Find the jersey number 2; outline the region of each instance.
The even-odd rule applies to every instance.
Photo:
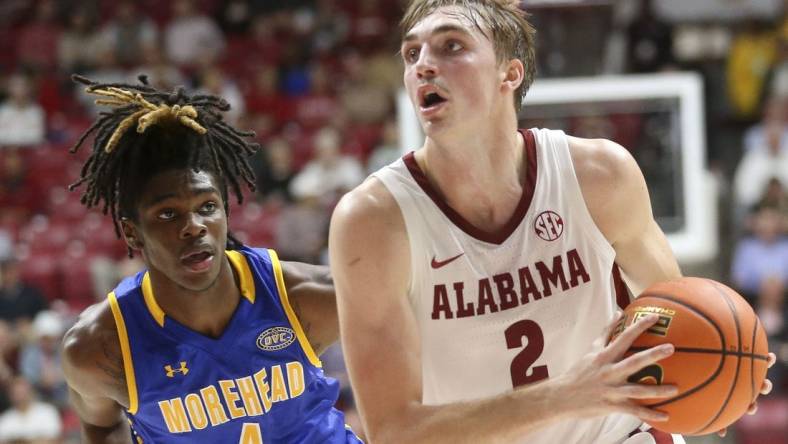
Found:
[[[514,358],[510,366],[510,370],[513,387],[529,384],[540,380],[545,379],[549,376],[547,366],[545,365],[531,367],[543,352],[544,346],[544,337],[541,329],[537,323],[531,320],[521,320],[509,326],[505,331],[506,342],[508,350],[523,347],[523,338],[527,339],[527,344]]]

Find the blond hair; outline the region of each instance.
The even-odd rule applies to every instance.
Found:
[[[514,94],[514,107],[519,112],[523,100],[534,79],[535,73],[535,29],[527,20],[528,14],[519,7],[519,1],[509,0],[412,0],[407,9],[400,23],[401,39],[420,21],[440,8],[455,6],[464,10],[463,16],[470,20],[473,25],[492,42],[496,55],[497,61],[501,63],[514,59],[518,59],[523,63],[525,70],[523,81]]]

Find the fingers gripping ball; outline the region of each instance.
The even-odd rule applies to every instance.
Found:
[[[653,313],[659,315],[659,321],[634,341],[627,355],[664,343],[672,343],[676,350],[673,355],[630,376],[629,382],[648,384],[675,384],[680,394],[668,399],[645,399],[637,402],[670,414],[670,420],[651,425],[666,432],[697,435],[715,432],[729,425],[745,414],[749,406],[757,397],[765,378],[768,360],[767,338],[760,322],[747,302],[733,290],[716,281],[700,278],[682,278],[677,280],[654,284],[625,309],[625,316],[613,333],[613,337],[640,317]]]

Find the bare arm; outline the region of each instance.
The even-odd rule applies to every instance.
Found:
[[[647,187],[641,171],[633,158],[623,147],[610,141],[599,139],[593,140],[570,137],[570,146],[574,164],[584,197],[595,222],[616,251],[616,262],[621,266],[630,289],[637,295],[654,283],[681,277],[681,271],[664,234],[654,220]],[[772,382],[766,379],[760,393],[765,395],[771,392]],[[774,353],[769,353],[769,368],[777,361]],[[758,407],[754,402],[747,413],[754,414]],[[724,437],[726,432],[724,428],[717,433]]]
[[[90,444],[128,444],[131,440],[129,426],[123,414],[123,407],[129,404],[123,363],[118,336],[107,301],[86,309],[76,324],[66,334],[63,341],[63,368],[69,388],[71,402],[80,417],[82,428],[83,442]]]
[[[320,355],[339,338],[339,326],[337,314],[336,298],[332,276],[328,267],[295,262],[282,262],[283,275],[291,306],[299,320],[310,343],[316,354]]]
[[[599,139],[594,140],[569,137],[570,149],[579,183],[589,210],[596,224],[616,251],[616,263],[621,267],[628,285],[636,296],[653,283],[681,277],[681,271],[664,234],[654,219],[648,191],[641,171],[634,159],[623,147],[610,141]]]
[[[524,434],[561,419],[605,414],[614,411],[625,411],[653,421],[661,417],[658,413],[634,405],[628,398],[648,395],[667,396],[672,387],[633,387],[625,384],[626,376],[665,355],[665,351],[647,351],[617,363],[635,336],[622,335],[600,353],[585,357],[570,375],[548,380],[491,398],[438,406],[426,406],[421,403],[422,393],[420,350],[417,325],[407,299],[407,291],[410,280],[410,254],[406,230],[397,204],[380,183],[372,179],[342,199],[333,216],[330,235],[331,262],[336,285],[343,347],[360,414],[370,442],[448,443],[467,442],[511,442]],[[636,334],[642,326],[631,329]]]

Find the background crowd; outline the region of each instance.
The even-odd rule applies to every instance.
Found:
[[[380,0],[118,0],[1,0],[0,5],[0,443],[78,442],[78,420],[69,408],[58,348],[60,339],[79,311],[104,297],[120,278],[141,268],[139,260],[128,259],[109,218],[81,206],[78,192],[67,192],[67,185],[76,180],[87,153],[68,154],[69,148],[100,110],[69,79],[74,72],[102,82],[133,82],[144,73],[154,86],[167,90],[179,85],[226,98],[233,107],[227,118],[242,129],[253,129],[264,148],[253,160],[258,190],[241,206],[231,206],[230,227],[247,244],[275,247],[283,258],[325,264],[328,220],[338,198],[374,171],[400,156],[395,103],[401,84],[397,22],[406,1]],[[728,283],[747,297],[756,309],[781,361],[772,373],[777,393],[763,403],[759,414],[740,423],[731,435],[740,443],[763,442],[762,433],[781,429],[788,436],[788,388],[784,371],[788,356],[788,67],[788,2],[777,0],[738,0],[739,7],[715,8],[720,1],[525,1],[538,32],[538,78],[690,70],[702,74],[705,90],[707,162],[723,190],[719,226],[723,247],[708,276]],[[340,403],[356,421],[338,347],[325,356],[326,369],[346,385]]]

